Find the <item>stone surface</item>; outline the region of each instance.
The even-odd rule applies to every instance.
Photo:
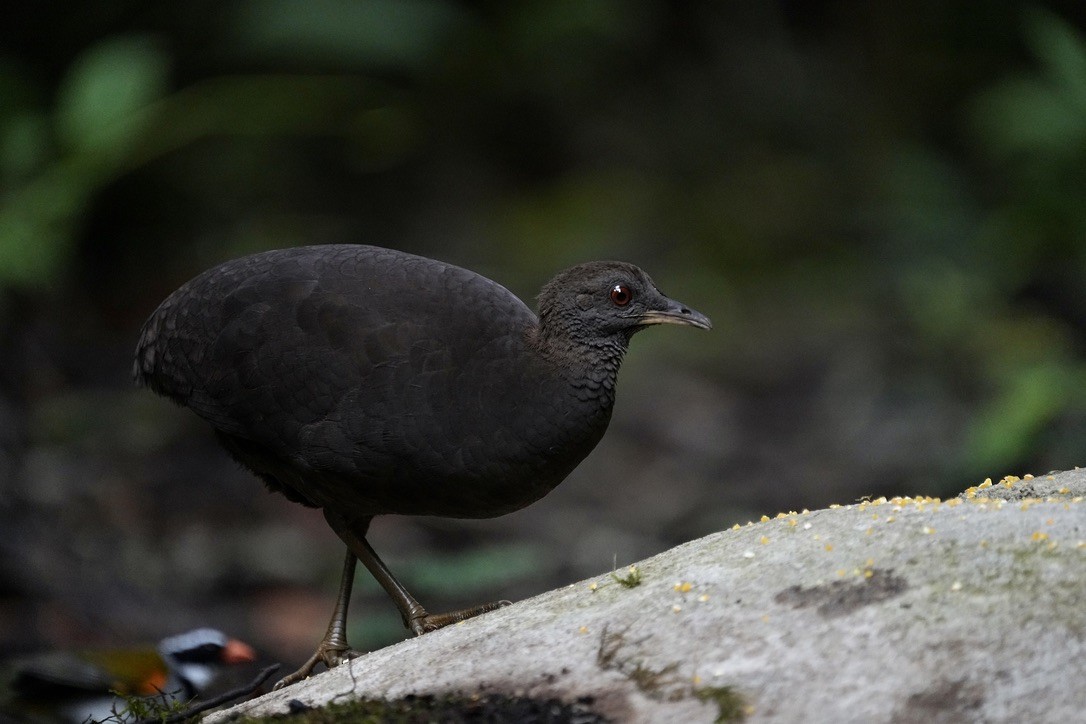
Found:
[[[293,699],[311,706],[358,697],[396,699],[411,695],[507,695],[572,702],[613,721],[712,721],[739,713],[749,721],[1072,721],[1086,708],[1086,560],[1086,471],[1077,470],[972,488],[956,499],[881,499],[806,513],[793,513],[704,537],[636,564],[641,583],[628,588],[630,570],[621,570],[544,594],[485,616],[368,654],[340,668],[209,717],[220,723],[235,715],[284,713]]]

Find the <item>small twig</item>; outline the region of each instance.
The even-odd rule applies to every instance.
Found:
[[[164,718],[149,718],[140,720],[135,724],[176,724],[187,720],[199,714],[244,696],[253,692],[276,672],[280,668],[281,664],[274,664],[264,669],[248,684],[232,690],[198,705]]]

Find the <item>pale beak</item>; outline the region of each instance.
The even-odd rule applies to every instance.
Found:
[[[641,325],[669,324],[686,325],[708,330],[712,328],[711,321],[707,316],[688,307],[674,300],[667,299],[667,307],[662,310],[650,310],[641,315],[639,321]]]

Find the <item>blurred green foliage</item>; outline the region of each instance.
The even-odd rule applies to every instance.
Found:
[[[626,363],[613,427],[600,447],[545,504],[474,528],[399,521],[377,535],[401,541],[394,569],[437,610],[500,596],[528,595],[723,527],[748,517],[882,494],[953,494],[986,478],[1081,465],[1086,456],[1086,7],[1082,0],[725,2],[644,0],[215,0],[67,3],[15,0],[0,23],[0,532],[0,646],[141,631],[147,638],[251,608],[253,625],[283,643],[274,590],[331,583],[341,552],[319,518],[266,495],[223,455],[198,419],[128,385],[130,356],[140,324],[165,295],[192,275],[231,256],[302,243],[368,242],[442,258],[493,277],[527,300],[558,267],[593,258],[622,258],[645,266],[664,290],[712,316],[711,334],[645,334]],[[351,627],[358,642],[399,637],[399,620],[369,577],[359,575],[359,594],[374,597]],[[233,564],[217,551],[233,537],[247,554]],[[269,524],[291,517],[292,537]]]
[[[79,233],[78,220],[94,197],[124,164],[141,132],[148,106],[166,92],[167,59],[144,38],[108,39],[77,58],[57,90],[54,108],[44,109],[19,103],[20,78],[11,78],[3,85],[10,90],[0,102],[5,111],[0,118],[0,146],[3,150],[4,194],[0,214],[0,283],[27,286],[49,285],[65,267]]]
[[[110,294],[114,311],[129,298],[152,298],[204,265],[240,252],[308,241],[370,241],[438,254],[531,289],[553,268],[591,256],[628,256],[692,281],[732,341],[701,355],[709,374],[751,382],[770,358],[779,372],[860,333],[876,357],[903,357],[887,369],[889,395],[924,378],[972,411],[948,471],[961,474],[1086,453],[1086,442],[1056,453],[1044,439],[1084,410],[1082,351],[1086,310],[1080,291],[1086,267],[1086,47],[1080,6],[999,3],[982,12],[964,3],[714,5],[602,0],[497,4],[423,0],[238,1],[229,3],[163,4],[152,9],[78,7],[67,15],[29,3],[19,5],[0,63],[0,288],[39,300]]]
[[[436,61],[435,55],[449,29],[462,16],[455,4],[433,0],[369,0],[362,2],[347,0],[315,0],[302,7],[288,0],[249,0],[233,4],[228,12],[238,52],[274,59],[289,64],[302,57],[307,62],[338,69],[371,70],[375,68],[419,71]]]
[[[1083,154],[1086,147],[1086,36],[1059,17],[1046,11],[1034,10],[1025,17],[1024,31],[1027,44],[1038,65],[1032,72],[1018,73],[997,82],[976,99],[974,113],[978,135],[987,151],[997,158],[1027,165],[1072,162]]]

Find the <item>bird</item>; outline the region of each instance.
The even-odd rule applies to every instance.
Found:
[[[243,641],[229,637],[217,629],[199,628],[162,639],[156,647],[100,649],[81,651],[51,651],[19,658],[9,664],[6,676],[9,699],[0,710],[0,721],[6,716],[19,716],[18,720],[83,722],[108,720],[127,705],[122,697],[154,697],[161,703],[189,700],[206,690],[226,667],[249,663],[256,660],[255,650]]]
[[[664,295],[644,270],[625,262],[595,260],[563,270],[541,288],[536,313],[498,282],[452,264],[375,245],[331,244],[272,250],[234,259],[199,274],[166,297],[140,331],[133,370],[136,383],[187,407],[210,424],[225,450],[275,491],[300,504],[319,509],[348,550],[330,623],[312,658],[276,684],[277,689],[308,677],[320,663],[330,669],[358,655],[346,642],[346,621],[356,564],[360,560],[393,600],[407,628],[417,636],[509,604],[503,600],[447,613],[429,613],[391,572],[366,539],[372,518],[389,514],[474,519],[505,515],[539,500],[566,478],[600,441],[611,418],[618,372],[633,334],[650,326],[669,323],[710,330],[710,318]]]

